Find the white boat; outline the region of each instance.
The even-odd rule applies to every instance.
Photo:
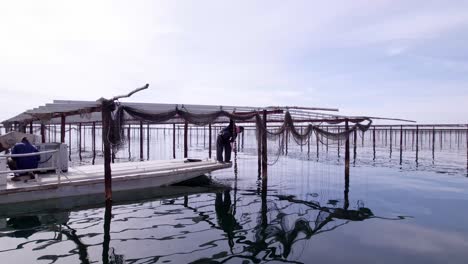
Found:
[[[35,179],[29,179],[25,176],[26,179],[19,181],[12,181],[13,172],[0,172],[3,182],[0,186],[0,205],[32,201],[78,196],[84,196],[98,194],[104,195],[104,168],[103,164],[72,167],[68,168],[68,171],[63,172],[55,165],[56,170],[51,172],[35,174]],[[114,192],[134,190],[156,187],[167,186],[188,180],[211,172],[217,170],[231,167],[230,163],[221,163],[211,160],[203,160],[191,161],[186,159],[184,160],[170,160],[148,161],[118,163],[112,164],[112,188]],[[45,151],[33,154],[19,154],[22,155],[41,155],[55,151]],[[13,155],[2,155],[3,158]],[[55,162],[55,164],[60,164],[60,162]]]

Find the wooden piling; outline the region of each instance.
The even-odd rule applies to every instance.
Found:
[[[33,121],[31,121],[29,125],[29,132],[30,134],[34,134],[33,123]]]
[[[41,138],[41,142],[44,143],[46,142],[45,135],[45,124],[41,123],[40,130]]]
[[[209,142],[208,141],[209,149],[209,157],[211,160],[212,156],[212,126],[210,122],[209,127],[209,132],[208,136]]]
[[[173,145],[172,143],[173,155],[173,159],[176,159],[176,127],[174,122],[173,124],[173,131],[172,136],[173,136],[172,141]]]
[[[263,110],[263,124],[264,128],[262,138],[262,178],[267,178],[267,166],[268,168],[267,159],[268,154],[267,151],[267,111],[265,110]]]
[[[357,130],[354,130],[353,135],[354,142],[353,143],[353,163],[355,166],[356,161],[357,151]]]
[[[432,157],[434,163],[435,157],[435,128],[433,125],[432,134]]]
[[[131,161],[131,125],[129,124],[127,128],[127,136],[128,152],[128,160]]]
[[[350,156],[349,141],[349,124],[347,119],[345,122],[345,125],[346,138],[345,145],[345,177],[347,176],[349,177]]]
[[[376,129],[374,125],[373,130],[373,137],[372,135],[373,139],[372,139],[373,141],[373,159],[375,162],[376,156]]]
[[[318,161],[319,158],[319,137],[320,136],[316,135],[316,157]]]
[[[143,121],[140,121],[139,130],[140,149],[140,161],[143,161],[144,159],[144,149],[143,151],[144,145],[144,136],[143,125]]]
[[[419,144],[419,127],[420,126],[416,125],[416,144],[415,142],[416,148],[416,165],[418,165],[418,160]]]
[[[113,102],[105,100],[102,103],[102,114],[101,112],[102,118],[102,137],[104,148],[104,167],[105,189],[105,198],[107,202],[112,201],[112,190],[111,167],[111,146],[109,141],[108,136],[110,129],[111,111],[110,107]]]
[[[148,122],[147,124],[146,130],[147,134],[147,142],[146,140],[147,146],[147,154],[146,159],[149,160],[150,156],[150,125]]]
[[[92,158],[92,162],[93,166],[95,164],[96,152],[96,122],[93,122],[92,125],[92,151],[93,155]]]
[[[61,127],[60,134],[61,132],[60,141],[61,143],[65,143],[65,116],[63,113],[61,116]]]
[[[81,133],[82,129],[82,125],[83,124],[79,123],[78,128],[78,150],[80,163],[82,160],[82,148],[81,150],[82,142],[82,137]]]
[[[400,126],[400,165],[402,164],[402,160],[403,146],[403,126]]]
[[[188,123],[189,122],[185,121],[184,128],[184,158],[187,158],[188,156]]]
[[[69,124],[68,129],[68,149],[69,161],[72,161],[71,156],[71,151],[72,141],[71,132],[72,134],[71,124]]]

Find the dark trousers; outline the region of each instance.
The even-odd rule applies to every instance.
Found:
[[[217,156],[217,160],[221,162],[223,161],[223,149],[225,153],[225,157],[224,161],[226,162],[230,162],[231,157],[231,153],[232,149],[231,146],[231,142],[228,140],[223,139],[222,136],[218,136],[217,139],[217,147],[216,152]]]

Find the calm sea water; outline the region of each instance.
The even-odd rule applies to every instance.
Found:
[[[378,155],[374,161],[372,148],[360,146],[350,172],[349,185],[345,180],[342,160],[331,146],[328,152],[321,146],[318,161],[314,149],[307,155],[307,147],[290,146],[288,156],[280,156],[275,164],[269,167],[267,182],[258,179],[255,142],[246,140],[243,151],[238,154],[237,174],[231,168],[208,175],[218,184],[203,191],[188,186],[185,195],[157,198],[147,197],[114,205],[111,210],[111,222],[105,220],[105,206],[99,204],[62,211],[49,212],[45,211],[26,215],[5,215],[0,220],[0,259],[5,263],[315,263],[465,263],[468,258],[468,213],[466,205],[468,201],[468,179],[466,175],[466,150],[462,147],[438,151],[434,160],[429,146],[422,150],[417,165],[409,145],[403,154],[405,158],[400,165],[399,149],[390,156],[389,149],[382,144],[377,150]],[[168,158],[172,155],[172,136],[161,133],[151,135],[152,142],[149,159]],[[192,137],[190,157],[207,157],[206,144],[200,135]],[[117,154],[117,161],[129,160],[128,151],[124,149]],[[130,159],[139,154],[137,142],[132,142]],[[271,147],[270,161],[276,160],[275,149]],[[89,145],[83,162],[89,163]],[[73,161],[77,160],[75,147]]]

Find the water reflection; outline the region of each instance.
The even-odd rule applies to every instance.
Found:
[[[279,194],[275,191],[270,190],[266,179],[259,180],[257,189],[237,189],[237,176],[232,187],[214,193],[192,194],[160,200],[148,200],[116,205],[107,204],[104,208],[92,208],[82,211],[30,216],[19,216],[8,218],[1,230],[1,236],[16,238],[25,238],[29,240],[17,244],[15,248],[0,250],[0,254],[9,251],[21,251],[32,248],[37,260],[46,260],[50,263],[71,262],[92,263],[96,262],[109,263],[222,263],[231,262],[259,263],[268,261],[301,263],[305,261],[304,250],[306,243],[318,235],[335,230],[351,222],[377,218],[371,209],[366,207],[364,201],[353,202],[347,178],[341,192],[342,197],[328,197],[323,204],[313,197],[309,199],[301,198],[293,194]],[[404,218],[398,217],[393,220],[399,220]],[[95,259],[100,254],[99,260]]]

